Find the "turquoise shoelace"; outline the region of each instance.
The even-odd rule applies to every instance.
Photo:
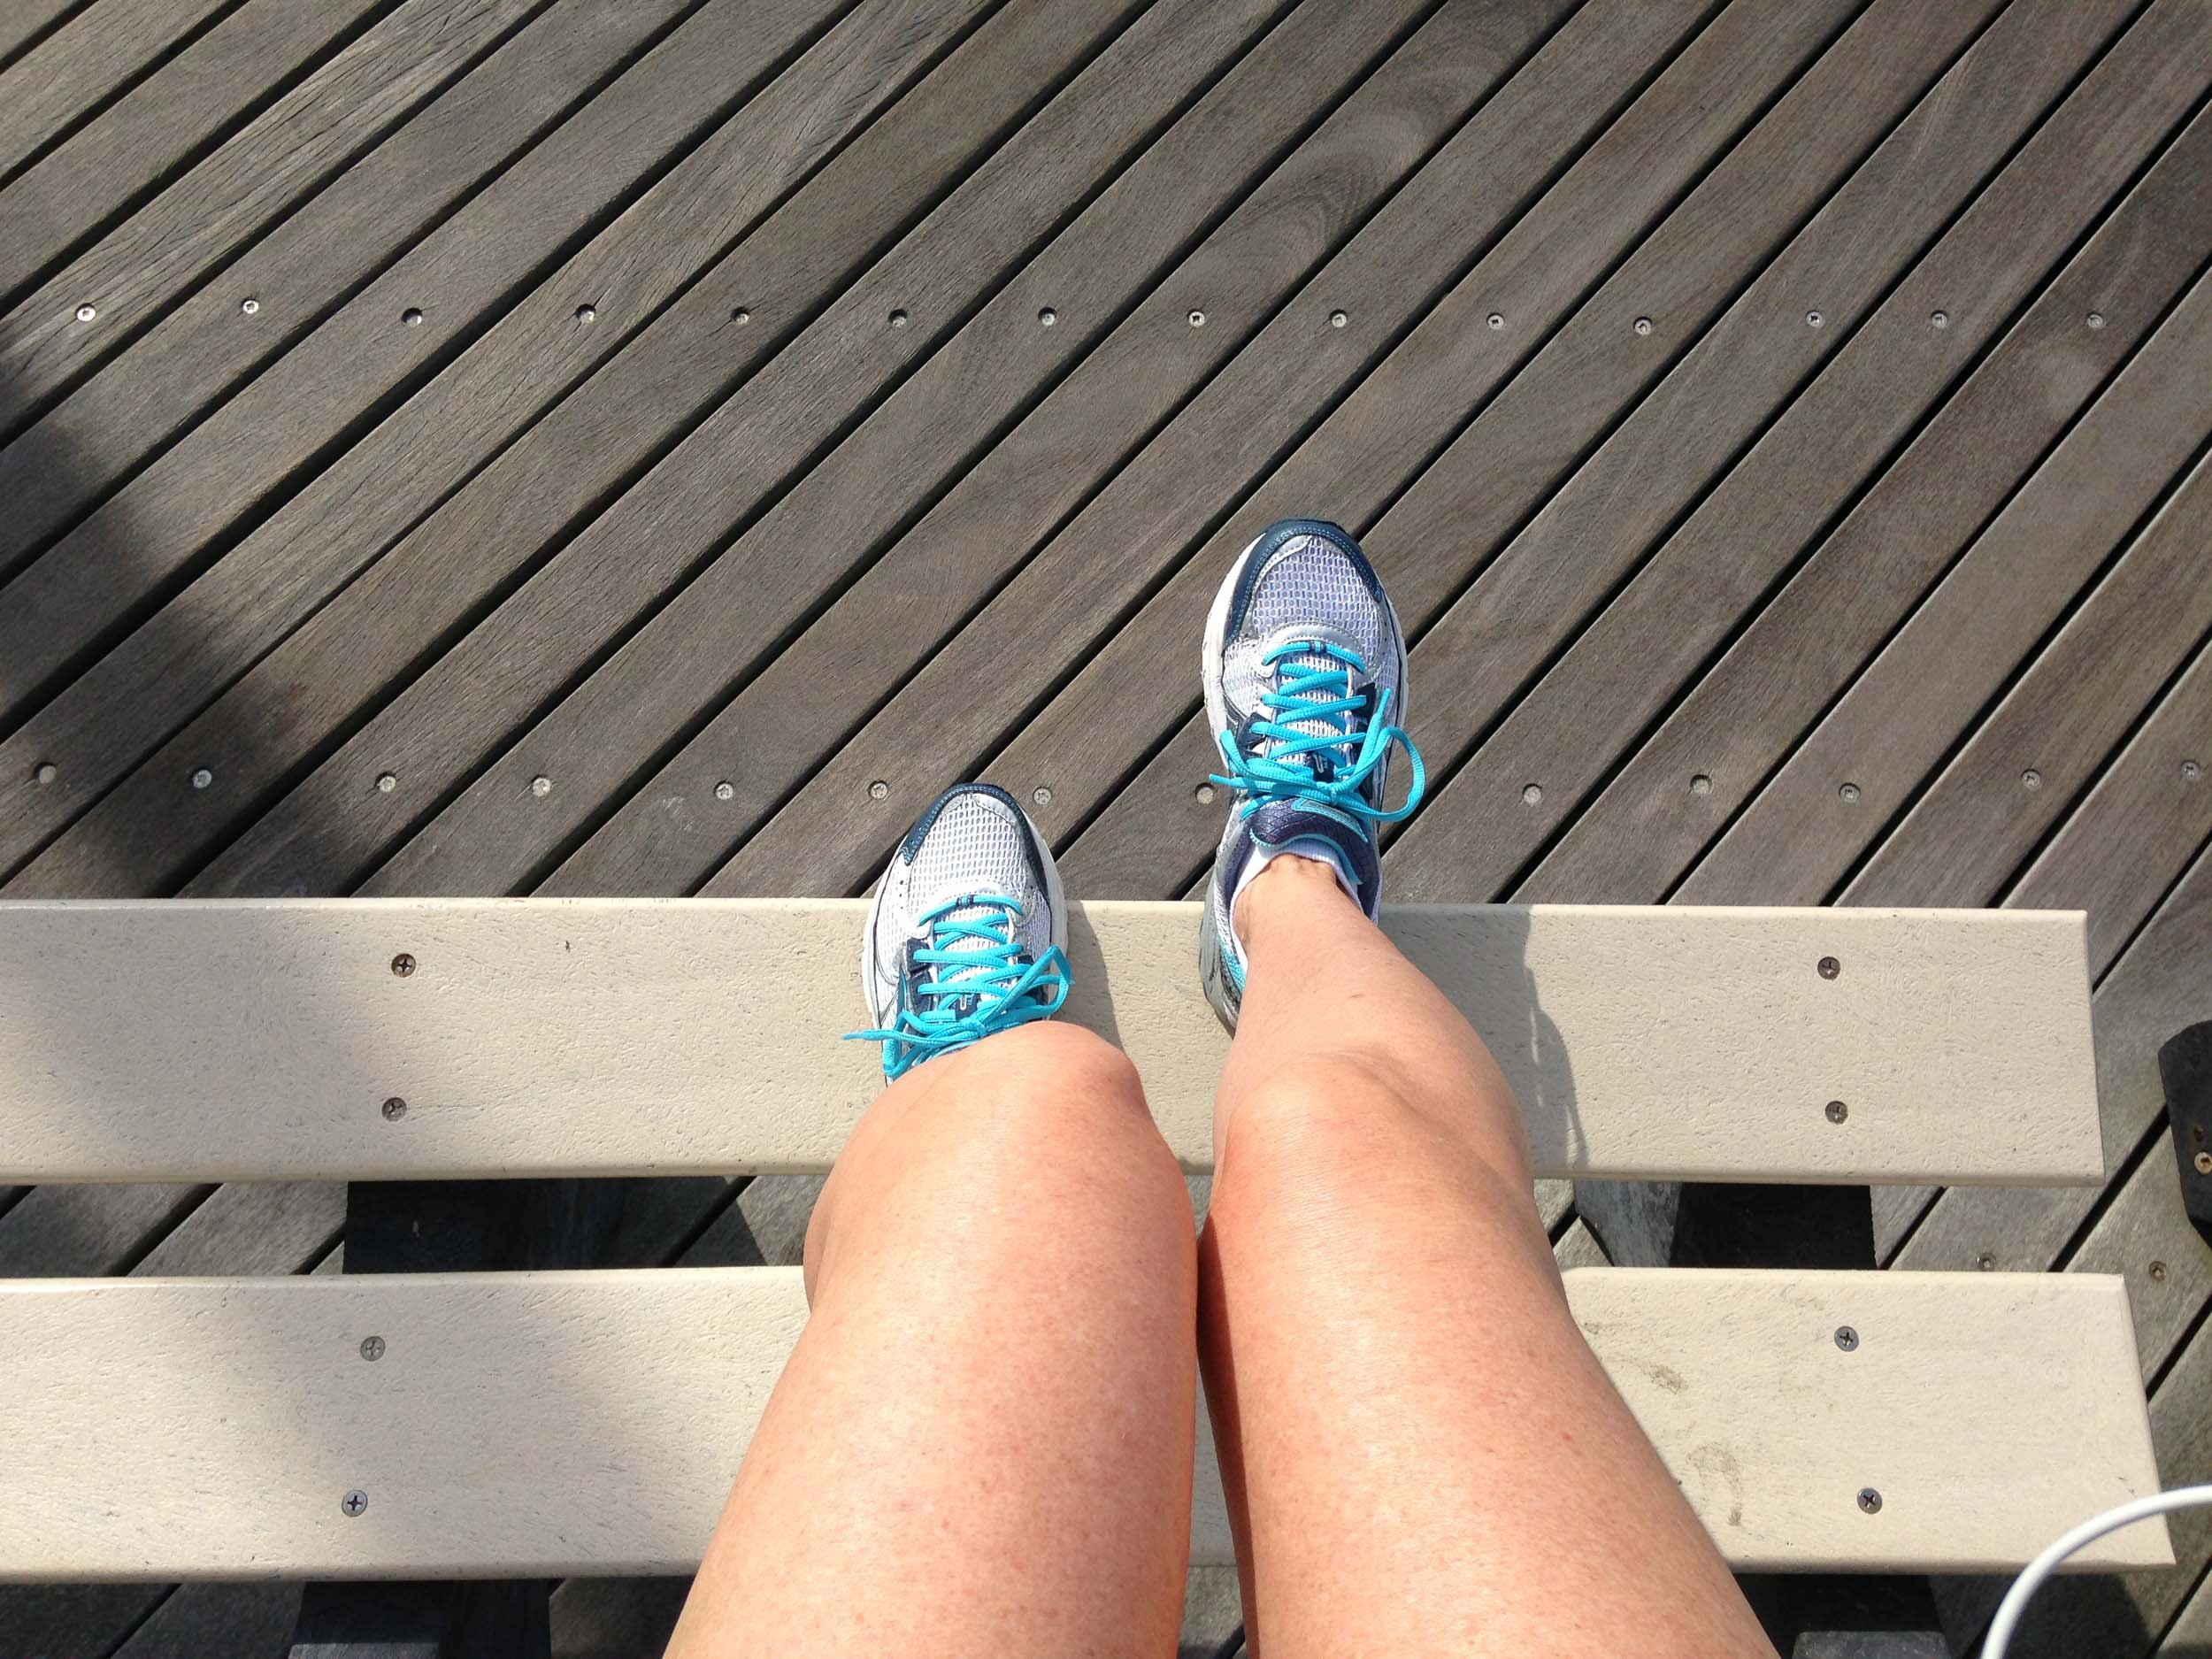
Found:
[[[849,1039],[882,1042],[886,1079],[893,1081],[926,1059],[968,1046],[995,1032],[1051,1016],[1064,1005],[1071,987],[1065,956],[1056,945],[1034,960],[1026,960],[1015,932],[1026,912],[1018,902],[995,895],[960,896],[932,909],[921,919],[930,942],[913,952],[913,961],[932,970],[914,987],[911,999],[890,1028],[847,1033]],[[954,911],[982,911],[955,920]],[[963,941],[975,941],[966,949],[952,949]]]
[[[1233,733],[1217,737],[1229,775],[1214,775],[1210,781],[1240,791],[1245,798],[1240,811],[1248,817],[1269,800],[1324,805],[1358,822],[1400,822],[1413,811],[1425,792],[1425,769],[1421,756],[1404,730],[1386,721],[1390,688],[1379,690],[1371,718],[1362,726],[1365,699],[1351,691],[1353,675],[1367,672],[1358,653],[1330,642],[1289,641],[1264,654],[1261,666],[1276,670],[1275,682],[1260,698],[1268,717],[1252,722],[1248,731],[1263,742],[1248,757],[1236,748]],[[1387,811],[1369,803],[1363,792],[1367,780],[1384,764],[1393,744],[1404,749],[1413,776],[1405,803]],[[1282,665],[1291,657],[1327,658],[1334,666]],[[1311,757],[1325,757],[1332,763],[1325,778]],[[1327,722],[1328,731],[1301,731],[1300,725]]]

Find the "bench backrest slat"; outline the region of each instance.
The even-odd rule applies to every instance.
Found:
[[[0,905],[0,1182],[820,1171],[880,1087],[874,1046],[838,1041],[864,1021],[855,983],[859,901],[429,901],[11,903]],[[1829,1181],[2093,1182],[2102,1176],[2080,918],[2070,913],[1538,907],[1401,907],[1385,925],[1481,1029],[1524,1102],[1540,1174]],[[1227,1039],[1198,992],[1195,905],[1101,902],[1071,906],[1072,1017],[1117,1038],[1136,1059],[1163,1130],[1188,1169],[1207,1167],[1213,1088]]]

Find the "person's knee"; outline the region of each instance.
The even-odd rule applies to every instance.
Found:
[[[1471,1097],[1434,1080],[1401,1077],[1392,1066],[1363,1056],[1310,1056],[1266,1074],[1241,1092],[1224,1127],[1215,1202],[1220,1203],[1225,1185],[1265,1201],[1307,1204],[1370,1199],[1384,1202],[1440,1174],[1508,1192],[1525,1192],[1532,1180],[1524,1141],[1485,1134],[1474,1118]]]
[[[1187,1204],[1178,1168],[1151,1117],[1135,1067],[1120,1048],[1081,1026],[1055,1021],[1033,1023],[994,1036],[968,1052],[972,1060],[951,1109],[960,1114],[969,1153],[979,1163],[1001,1164],[1004,1175],[1048,1168],[1139,1190],[1171,1187]]]

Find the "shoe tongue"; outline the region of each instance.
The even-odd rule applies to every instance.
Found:
[[[1304,751],[1279,756],[1279,764],[1299,766],[1325,780],[1351,764],[1350,736],[1345,729],[1346,716],[1340,714],[1289,721],[1286,728],[1304,736],[1323,736],[1343,741],[1348,748]],[[1348,665],[1314,643],[1312,649],[1297,650],[1276,659],[1274,665],[1279,688],[1291,678],[1317,671],[1343,675],[1341,693],[1333,688],[1315,695],[1331,697],[1353,695]]]

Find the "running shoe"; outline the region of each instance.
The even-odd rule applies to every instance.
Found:
[[[1371,565],[1348,533],[1326,520],[1293,519],[1273,525],[1244,549],[1219,589],[1208,618],[1202,662],[1205,703],[1225,770],[1211,780],[1233,792],[1202,922],[1201,974],[1207,995],[1222,1019],[1233,1030],[1245,984],[1246,956],[1233,927],[1236,897],[1273,858],[1289,852],[1325,861],[1370,918],[1378,915],[1382,882],[1374,826],[1406,818],[1418,803],[1424,787],[1423,762],[1405,733],[1406,649],[1398,618]],[[1412,771],[1408,798],[1396,809],[1384,809],[1392,749],[1404,748]]]
[[[1065,909],[1058,872],[1041,836],[1010,795],[989,784],[972,783],[949,788],[926,809],[902,841],[878,887],[862,942],[862,979],[873,1028],[849,1035],[882,1043],[882,1070],[888,1082],[932,1057],[964,1048],[996,1032],[1054,1015],[1069,992]]]

